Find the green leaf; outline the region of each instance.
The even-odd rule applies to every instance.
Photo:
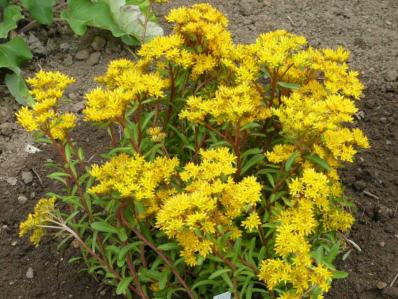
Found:
[[[313,154],[314,155],[306,155],[305,158],[310,161],[318,165],[327,171],[331,170],[330,169],[330,166],[328,165],[327,161],[326,161],[318,156]]]
[[[296,160],[299,155],[299,152],[295,152],[293,153],[292,153],[287,161],[286,161],[285,165],[285,169],[288,173],[290,171]]]
[[[139,6],[135,5],[127,5],[125,0],[105,0],[108,4],[113,18],[115,22],[119,27],[122,31],[137,38],[141,40],[145,32],[145,38],[144,42],[146,42],[154,38],[154,37],[163,35],[163,29],[159,25],[152,21],[146,19]]]
[[[218,270],[214,272],[209,276],[209,280],[215,279],[216,278],[220,276],[224,273],[232,272],[231,271],[231,269],[222,269]]]
[[[203,280],[201,281],[200,281],[196,283],[192,286],[192,290],[193,290],[201,286],[208,285],[213,285],[216,283],[212,280]]]
[[[277,83],[280,87],[288,89],[296,90],[300,88],[300,85],[299,84],[284,82],[281,81]]]
[[[129,284],[133,281],[133,277],[124,277],[119,283],[116,290],[116,294],[119,295],[126,294],[126,293],[128,289]]]
[[[0,0],[0,8],[4,8],[9,4],[9,0]]]
[[[29,90],[25,82],[20,74],[14,73],[10,73],[12,74],[6,74],[5,79],[5,83],[11,94],[16,100],[19,104],[24,105],[33,105],[34,101],[32,96],[30,95]]]
[[[6,68],[12,71],[17,74],[21,72],[19,68],[20,65],[28,60],[32,59],[33,56],[28,47],[25,41],[21,37],[17,37],[6,43],[0,45],[0,68]]]
[[[118,27],[112,16],[111,12],[107,3],[102,0],[97,1],[93,2],[89,0],[69,0],[67,8],[61,14],[61,18],[67,21],[71,27],[74,32],[78,35],[83,35],[86,31],[89,26],[108,30],[112,32],[115,37],[120,37],[126,34]]]
[[[15,5],[10,5],[6,7],[5,8],[3,12],[3,20],[1,24],[0,22],[0,38],[7,38],[9,32],[14,29],[17,28],[17,22],[25,17],[21,14],[21,9],[19,6]]]
[[[348,277],[349,273],[344,271],[334,271],[333,274],[333,278],[336,279],[343,279],[347,277]]]
[[[91,225],[92,228],[97,231],[102,232],[110,233],[119,234],[119,230],[115,227],[106,222],[93,222]]]
[[[248,161],[244,163],[243,167],[242,167],[240,175],[242,175],[246,173],[251,168],[259,163],[265,159],[265,156],[262,154],[259,154],[252,156]]]
[[[168,275],[169,277],[170,272],[171,271],[167,270],[163,272],[162,272],[159,282],[159,289],[162,290],[165,288],[168,280]]]
[[[33,18],[37,20],[40,24],[50,25],[53,21],[53,7],[56,1],[54,0],[20,0],[23,6],[27,9],[28,9]]]
[[[179,245],[176,243],[167,243],[163,244],[159,246],[158,245],[158,249],[162,250],[163,251],[169,251],[177,249],[179,249]]]

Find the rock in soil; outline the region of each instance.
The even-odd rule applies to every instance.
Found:
[[[29,279],[33,279],[34,277],[34,272],[33,268],[29,267],[26,273],[26,277]]]
[[[106,39],[100,36],[95,36],[92,43],[91,42],[91,46],[95,51],[99,51],[101,50],[105,47],[106,43]]]
[[[8,179],[6,180],[9,185],[14,186],[17,184],[17,178],[15,177],[8,177],[10,178],[6,178]]]
[[[33,180],[33,176],[32,172],[28,171],[23,171],[21,176],[24,183],[26,184],[30,184]]]
[[[87,64],[91,66],[98,64],[101,56],[101,53],[99,52],[96,52],[92,53],[89,57],[87,61]]]
[[[85,49],[78,51],[76,55],[75,56],[76,59],[79,60],[85,60],[89,57],[90,53],[88,49]]]
[[[28,200],[27,197],[23,195],[19,195],[17,200],[19,200],[17,201],[21,204],[23,204]]]

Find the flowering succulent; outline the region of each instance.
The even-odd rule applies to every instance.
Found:
[[[50,207],[58,211],[49,218],[42,216],[42,202],[21,226],[21,235],[33,229],[32,241],[37,245],[45,229],[57,227],[68,236],[73,236],[79,245],[90,272],[114,285],[117,293],[131,297],[133,293],[142,298],[171,298],[175,296],[194,298],[210,298],[229,289],[236,298],[255,298],[255,293],[264,298],[321,298],[329,290],[333,279],[342,278],[347,274],[336,270],[333,261],[339,253],[354,243],[345,236],[354,222],[351,209],[353,205],[344,194],[338,170],[353,159],[358,150],[370,146],[361,130],[346,125],[354,122],[355,101],[359,99],[363,88],[355,71],[351,71],[346,63],[350,53],[343,48],[319,50],[309,47],[306,38],[280,30],[261,35],[255,43],[247,45],[234,44],[227,29],[228,19],[208,3],[173,9],[166,19],[174,24],[174,31],[170,36],[158,37],[140,47],[136,61],[121,59],[111,62],[106,73],[96,79],[100,86],[87,93],[83,119],[108,130],[111,150],[103,154],[104,161],[92,164],[68,132],[75,126],[77,117],[69,113],[60,113],[58,108],[64,89],[74,80],[60,73],[40,72],[30,82],[36,102],[31,108],[22,108],[17,114],[18,121],[26,130],[41,132],[60,154],[62,161],[50,177],[66,185],[64,192],[53,196],[67,208]],[[42,225],[49,220],[53,225]]]

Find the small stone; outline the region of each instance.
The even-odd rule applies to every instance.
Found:
[[[63,62],[64,65],[67,66],[71,66],[73,63],[73,59],[72,55],[68,54],[65,58]]]
[[[384,123],[387,122],[387,118],[385,117],[381,117],[380,120],[380,122]]]
[[[54,52],[58,50],[58,45],[55,40],[56,39],[48,39],[46,46],[48,53],[50,53]]]
[[[391,145],[392,143],[390,140],[386,140],[386,145]]]
[[[93,66],[99,63],[100,57],[101,57],[101,53],[99,52],[95,52],[91,54],[88,59],[87,62],[88,65]]]
[[[76,55],[75,56],[76,59],[79,60],[86,60],[90,55],[90,53],[88,49],[85,49],[78,51]]]
[[[361,180],[355,182],[354,181],[353,186],[356,191],[363,191],[367,186],[365,182]]]
[[[105,296],[106,295],[106,291],[104,290],[103,290],[99,293],[101,297],[102,296]]]
[[[365,112],[364,111],[360,111],[355,114],[358,120],[364,119],[365,117]]]
[[[79,113],[84,109],[85,105],[85,101],[80,101],[75,103],[70,107],[70,111],[75,113]]]
[[[18,242],[17,241],[13,241],[11,244],[11,246],[15,247],[16,246]]]
[[[95,51],[99,51],[103,49],[105,46],[106,42],[105,38],[104,38],[100,36],[95,36],[91,44],[91,46]]]
[[[393,82],[397,80],[398,78],[398,71],[393,69],[391,69],[387,71],[384,75],[384,79],[388,82]]]
[[[383,241],[379,242],[379,246],[383,248],[384,246],[385,248],[385,243],[386,242]]]
[[[10,177],[6,179],[7,183],[13,186],[15,186],[17,183],[17,178],[14,177]]]
[[[33,268],[29,267],[26,273],[26,277],[29,279],[33,279],[34,277],[34,272]]]
[[[28,200],[26,196],[22,195],[19,195],[17,200],[18,200],[19,203],[22,204],[26,203],[27,199]]]
[[[376,285],[376,287],[380,290],[381,290],[387,287],[387,283],[386,283],[382,281],[378,281]]]
[[[46,55],[48,51],[47,51],[46,47],[44,47],[43,43],[32,33],[30,33],[28,38],[27,41],[28,44],[30,49],[31,49],[34,54],[42,55]]]
[[[9,284],[11,286],[15,284],[15,282],[14,281],[10,281]]]
[[[36,196],[36,194],[33,190],[30,195],[30,199],[34,199]]]
[[[70,44],[68,43],[62,43],[61,45],[60,43],[60,48],[61,50],[66,52],[67,51],[70,49]]]
[[[73,295],[71,294],[70,293],[68,297],[70,298],[73,298]]]
[[[33,176],[32,172],[28,171],[23,171],[21,177],[22,175],[22,179],[25,184],[30,184],[33,180]]]
[[[393,298],[398,298],[398,288],[396,287],[389,287],[384,289],[383,288],[382,294],[388,296],[392,297]]]

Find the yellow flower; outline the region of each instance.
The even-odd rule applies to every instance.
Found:
[[[252,212],[242,223],[242,226],[248,231],[252,231],[258,227],[261,223],[261,221],[257,213],[256,212]]]
[[[152,127],[150,128],[149,128],[147,132],[148,132],[149,136],[150,136],[152,141],[157,142],[163,142],[166,137],[166,133],[164,133],[160,127]]]
[[[53,197],[48,199],[44,198],[41,198],[36,205],[34,209],[34,214],[29,214],[26,220],[20,223],[19,232],[19,236],[22,237],[28,233],[28,232],[32,232],[31,237],[30,235],[30,240],[34,245],[38,246],[41,239],[44,234],[44,229],[41,225],[46,225],[52,217],[51,213],[54,209],[55,201],[57,200]]]

